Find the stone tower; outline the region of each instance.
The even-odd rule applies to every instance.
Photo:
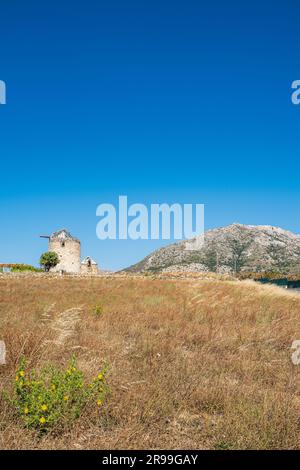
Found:
[[[59,257],[60,261],[57,266],[51,269],[52,273],[53,272],[80,273],[81,268],[80,255],[80,241],[74,237],[66,230],[62,228],[62,230],[55,232],[50,236],[49,240],[49,244],[48,251],[55,252]]]

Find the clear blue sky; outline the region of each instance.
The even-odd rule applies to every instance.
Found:
[[[23,262],[37,264],[41,252],[46,250],[46,242],[37,236],[65,227],[82,240],[82,255],[91,254],[103,268],[118,269],[133,263],[164,243],[157,241],[101,241],[96,238],[96,206],[103,202],[115,202],[119,194],[128,195],[130,203],[179,202],[205,203],[206,229],[235,222],[276,225],[300,233],[299,205],[300,201],[299,171],[300,167],[300,108],[291,104],[290,82],[300,78],[300,3],[296,1],[257,0],[241,1],[114,0],[56,1],[13,0],[0,3],[0,78],[7,82],[7,105],[0,107],[0,146],[1,168],[0,201],[0,262]]]

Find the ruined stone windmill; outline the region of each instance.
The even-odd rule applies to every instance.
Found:
[[[57,253],[60,261],[55,267],[51,268],[51,272],[55,272],[79,274],[98,274],[98,267],[96,262],[89,257],[86,257],[81,263],[81,245],[80,240],[71,235],[71,233],[65,229],[60,230],[55,232],[51,236],[43,235],[39,236],[42,238],[46,238],[49,240],[48,245],[48,251]]]

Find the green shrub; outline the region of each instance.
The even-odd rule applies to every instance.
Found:
[[[46,252],[42,254],[40,258],[40,265],[44,267],[45,271],[47,272],[52,268],[56,266],[59,262],[59,257],[57,253],[55,252]]]
[[[93,314],[97,317],[101,316],[103,312],[103,306],[99,304],[98,304],[93,307]]]
[[[54,427],[58,428],[62,426],[71,424],[73,420],[77,419],[80,415],[83,409],[88,405],[101,406],[109,390],[106,380],[107,365],[104,366],[98,375],[91,383],[87,384],[84,379],[84,373],[77,368],[75,356],[73,357],[66,371],[62,370],[53,365],[47,365],[38,373],[34,370],[29,373],[26,369],[26,362],[23,358],[16,372],[13,397],[10,401],[19,416],[27,427],[34,428],[42,432],[48,431]]]

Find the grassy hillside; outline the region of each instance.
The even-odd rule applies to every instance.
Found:
[[[5,340],[8,352],[7,366],[0,366],[0,389],[12,390],[17,363],[23,354],[28,358],[30,367],[39,368],[47,362],[66,367],[71,354],[77,352],[79,367],[91,378],[105,359],[109,362],[108,382],[112,393],[100,410],[89,409],[69,428],[40,437],[32,430],[24,429],[1,393],[0,404],[0,448],[45,448],[49,449],[70,448],[78,449],[95,448],[198,448],[202,449],[255,448],[299,448],[300,367],[292,364],[290,347],[294,339],[300,339],[300,295],[287,292],[276,287],[258,285],[251,281],[201,280],[170,280],[142,278],[49,278],[34,276],[1,276],[0,281],[0,338]]]

